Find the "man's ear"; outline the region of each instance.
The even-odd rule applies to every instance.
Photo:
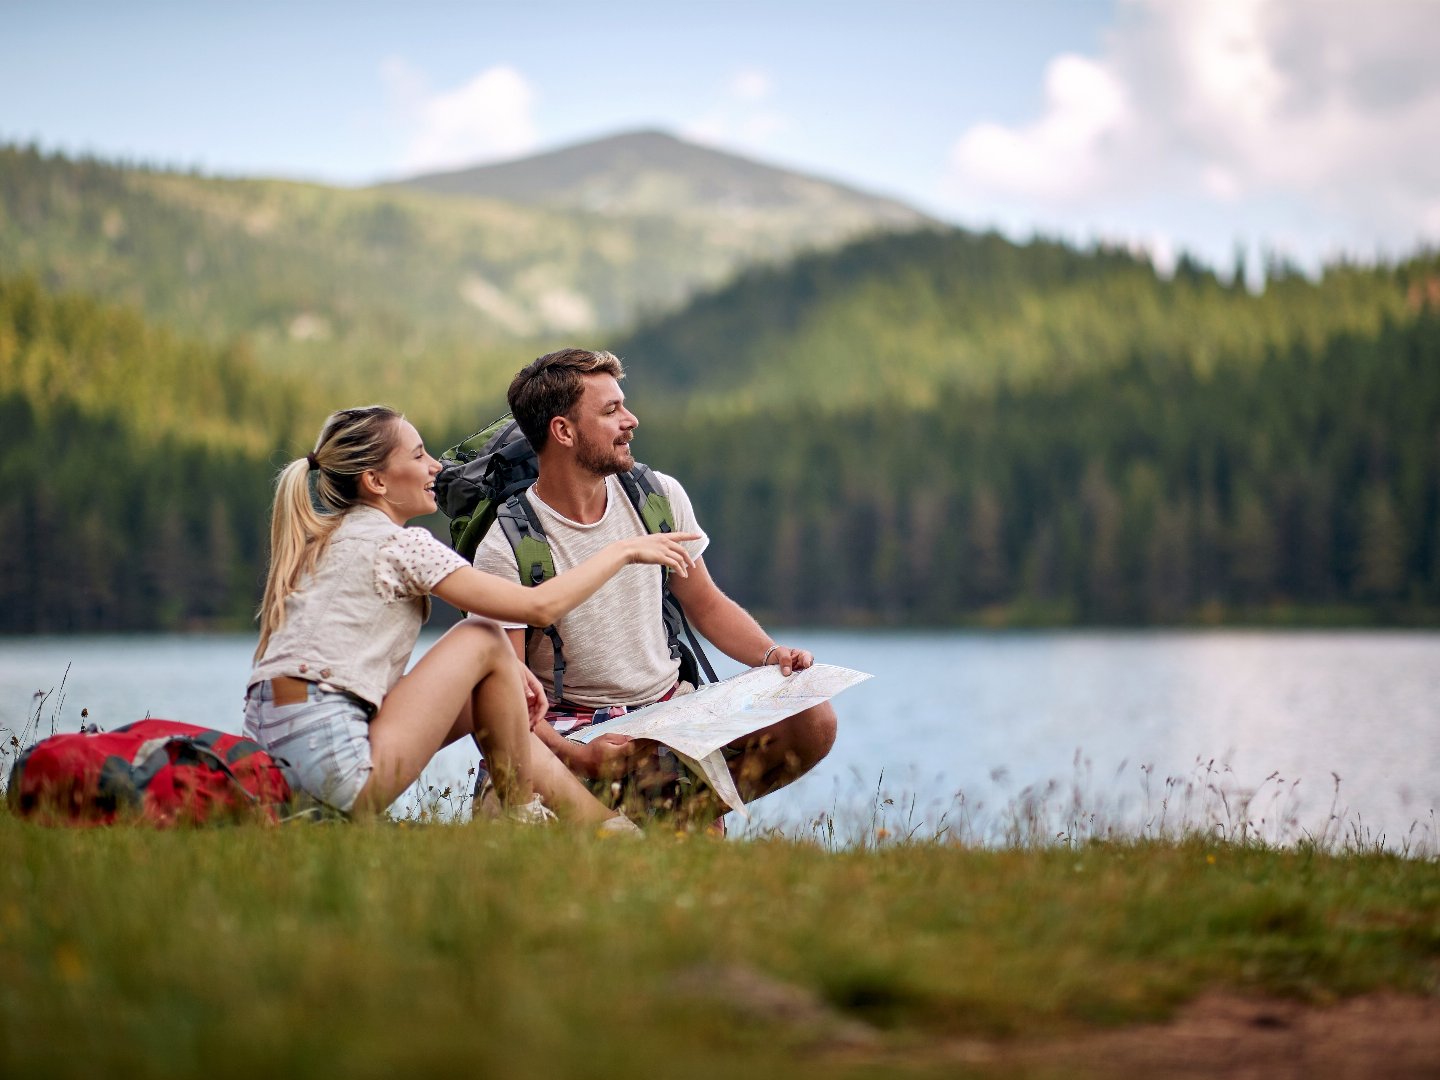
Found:
[[[561,415],[550,418],[549,427],[549,440],[571,448],[575,445],[576,432],[574,426],[567,417]]]

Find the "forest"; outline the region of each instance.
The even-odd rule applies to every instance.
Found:
[[[15,208],[43,201],[35,184],[10,199],[0,289],[0,633],[245,627],[253,615],[263,575],[270,485],[277,467],[302,453],[331,408],[380,399],[410,412],[435,450],[470,434],[500,410],[507,376],[537,354],[568,343],[613,348],[626,360],[641,460],[683,479],[713,540],[707,559],[724,588],[764,617],[785,622],[906,625],[1434,625],[1440,618],[1440,258],[1428,253],[1381,266],[1332,265],[1312,279],[1274,259],[1258,293],[1245,288],[1243,264],[1222,276],[1185,258],[1170,277],[1133,252],[935,228],[872,237],[782,263],[755,263],[726,284],[620,332],[496,338],[463,353],[423,345],[424,312],[397,301],[385,340],[421,342],[386,366],[382,345],[357,331],[321,369],[294,361],[294,339],[277,353],[238,316],[219,329],[149,302],[159,294],[199,304],[206,289],[157,291],[161,270],[152,269],[143,304],[120,288],[84,288],[84,268],[33,263],[37,252],[73,252],[78,227],[47,248],[44,213],[16,229]],[[309,264],[339,309],[361,309],[377,278],[325,280],[318,262]],[[265,281],[277,257],[216,243],[243,281]],[[139,244],[135,209],[113,242]],[[106,266],[103,213],[89,260]],[[94,184],[119,182],[97,165]]]

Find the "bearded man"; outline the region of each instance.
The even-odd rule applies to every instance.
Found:
[[[713,820],[725,806],[666,749],[653,742],[608,733],[584,745],[564,737],[584,727],[695,689],[680,678],[681,660],[674,653],[662,613],[662,573],[659,567],[629,566],[556,625],[564,661],[561,698],[555,689],[555,634],[528,632],[522,625],[505,626],[518,655],[544,683],[550,699],[549,715],[535,731],[567,767],[600,796],[634,813],[672,812],[690,820]],[[570,348],[542,356],[518,373],[507,391],[510,410],[538,456],[539,478],[524,495],[550,547],[558,574],[615,540],[646,534],[646,526],[620,481],[637,466],[629,446],[640,421],[626,406],[621,361],[609,352]],[[669,500],[675,532],[701,534],[688,545],[696,564],[687,576],[671,575],[669,588],[695,629],[722,652],[746,666],[776,665],[787,676],[814,663],[811,653],[775,642],[748,612],[722,592],[710,576],[702,556],[709,542],[680,483],[660,472],[645,470],[651,483]],[[826,702],[742,738],[724,749],[740,795],[749,803],[809,772],[830,750],[836,735],[836,715]],[[509,580],[522,579],[513,547],[499,527],[491,527],[476,552],[475,567]]]

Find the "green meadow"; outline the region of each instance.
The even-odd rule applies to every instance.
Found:
[[[838,850],[789,837],[733,842],[653,830],[640,842],[489,824],[250,825],[162,832],[139,828],[58,830],[0,816],[0,1075],[304,1075],[691,1076],[869,1074],[955,1072],[925,1049],[961,1038],[1004,1049],[1162,1021],[1201,995],[1218,992],[1323,1006],[1378,992],[1433,999],[1440,994],[1440,861],[1313,843],[1283,848],[1202,838],[989,847],[873,838]]]

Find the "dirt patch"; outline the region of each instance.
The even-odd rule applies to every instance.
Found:
[[[1363,1080],[1440,1077],[1440,1000],[1387,993],[1369,995],[1330,1006],[1211,993],[1195,999],[1166,1024],[1135,1026],[1045,1042],[973,1040],[943,1041],[896,1056],[895,1064],[964,1066],[979,1074],[1081,1076],[1120,1076],[1130,1080],[1155,1077],[1225,1077],[1240,1080],[1286,1080],[1318,1077]]]
[[[900,1041],[835,1009],[816,994],[742,966],[697,968],[682,974],[674,983],[675,992],[720,1003],[751,1022],[778,1025],[811,1054],[838,1067],[887,1068],[984,1076],[1075,1077],[1121,1077],[1125,1080],[1216,1077],[1238,1080],[1408,1080],[1440,1077],[1440,999],[1381,992],[1326,1005],[1217,992],[1205,993],[1181,1008],[1170,1022],[1129,1026],[1052,1039],[919,1038]]]

